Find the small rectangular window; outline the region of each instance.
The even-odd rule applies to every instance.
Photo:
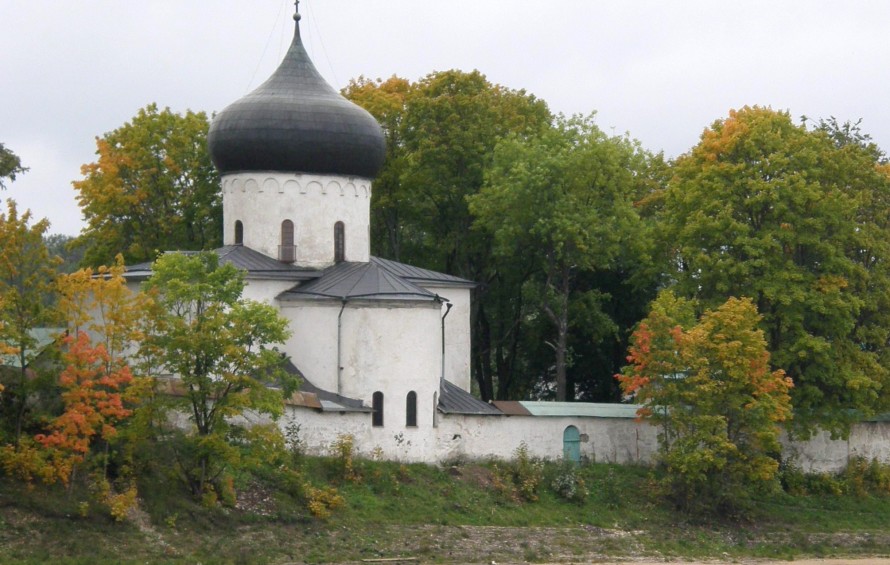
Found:
[[[408,393],[406,400],[406,427],[417,427],[417,397],[416,392],[412,391]]]
[[[382,427],[384,424],[384,397],[382,392],[377,391],[373,393],[372,400],[372,426],[377,427]]]

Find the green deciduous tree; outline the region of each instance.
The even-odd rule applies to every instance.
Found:
[[[0,143],[0,189],[6,189],[5,180],[15,181],[17,175],[26,172],[28,168],[22,166],[20,158],[9,149],[5,147],[3,143]]]
[[[58,314],[51,301],[55,288],[55,260],[49,255],[43,239],[50,222],[44,219],[33,223],[30,210],[20,215],[14,201],[8,199],[6,213],[0,213],[0,333],[0,341],[6,350],[13,349],[16,363],[6,375],[2,414],[2,420],[14,446],[18,446],[28,417],[28,408],[38,388],[46,384],[32,365],[40,351],[35,330],[48,328],[58,322]]]
[[[374,181],[371,214],[371,245],[375,254],[401,261],[402,243],[407,227],[402,217],[410,217],[407,199],[411,198],[401,181],[401,176],[406,166],[406,151],[404,143],[404,121],[406,114],[406,101],[414,86],[408,80],[394,76],[386,80],[372,80],[361,77],[350,82],[343,92],[345,96],[371,113],[382,127],[386,141],[386,156],[385,165]]]
[[[887,302],[887,224],[882,208],[888,197],[886,172],[860,144],[845,142],[843,134],[794,124],[787,113],[758,107],[745,107],[716,122],[703,133],[700,143],[676,161],[673,176],[663,200],[661,238],[672,247],[678,294],[699,299],[704,307],[715,307],[731,296],[751,296],[763,318],[761,323],[773,361],[794,380],[795,423],[805,432],[818,424],[843,434],[850,421],[886,406],[887,321],[883,313]]]
[[[412,84],[395,76],[385,81],[360,79],[350,84],[343,94],[370,111],[382,124],[387,137],[387,159],[383,170],[375,182],[372,203],[372,251],[386,257],[453,274],[481,283],[474,293],[472,318],[473,332],[473,374],[484,399],[495,398],[494,383],[506,386],[516,366],[522,313],[521,284],[526,271],[520,266],[494,264],[488,234],[471,230],[472,218],[467,207],[467,197],[480,191],[497,141],[507,135],[535,135],[549,126],[552,117],[545,103],[526,92],[490,83],[481,73],[452,70],[433,73]]]
[[[183,476],[195,494],[204,494],[228,467],[238,464],[239,451],[231,441],[233,437],[246,437],[247,430],[235,419],[249,413],[261,413],[276,417],[283,413],[285,399],[299,383],[280,368],[284,359],[271,345],[281,343],[289,336],[286,322],[272,306],[241,298],[244,287],[243,272],[229,264],[220,265],[216,255],[208,251],[196,254],[166,253],[153,263],[151,279],[144,285],[159,307],[155,314],[156,331],[145,339],[143,353],[155,359],[163,371],[181,380],[185,411],[194,424],[194,433],[182,439],[177,457]]]
[[[709,310],[695,323],[690,303],[665,292],[656,301],[650,314],[634,333],[628,359],[631,363],[618,378],[625,393],[641,404],[640,416],[663,427],[659,439],[669,495],[679,507],[692,511],[724,512],[742,509],[748,497],[772,484],[778,469],[780,423],[791,417],[790,380],[781,370],[771,370],[763,331],[757,328],[760,318],[751,299],[731,298],[713,311]]]
[[[51,256],[59,257],[61,260],[58,270],[62,273],[71,273],[77,270],[83,258],[83,248],[74,245],[75,237],[61,234],[51,234],[44,237],[46,246]]]
[[[85,249],[85,262],[90,265],[109,264],[119,252],[131,263],[153,259],[159,250],[175,249],[192,250],[209,249],[220,245],[222,230],[221,197],[217,173],[210,160],[206,140],[209,123],[205,114],[188,111],[183,115],[150,104],[123,126],[97,139],[97,161],[81,167],[85,179],[73,182],[87,226],[77,241]]]
[[[633,204],[639,191],[637,176],[644,171],[646,156],[634,143],[624,137],[607,137],[590,119],[575,118],[558,120],[553,128],[534,138],[509,138],[498,144],[485,188],[477,195],[470,197],[470,209],[477,219],[477,228],[494,236],[496,255],[529,265],[537,280],[523,284],[524,297],[549,321],[554,331],[551,343],[555,354],[556,398],[561,401],[575,398],[566,380],[571,305],[590,324],[605,336],[615,334],[615,324],[603,311],[603,304],[609,297],[597,288],[581,288],[578,283],[583,274],[607,271],[617,266],[622,255],[633,255],[633,248],[643,245],[643,232]]]

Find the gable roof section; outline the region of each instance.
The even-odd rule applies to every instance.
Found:
[[[472,281],[455,276],[405,264],[390,260],[377,257],[371,257],[370,262],[377,265],[398,276],[406,279],[416,284],[426,284],[448,286],[458,286],[471,288],[477,285]]]
[[[324,271],[322,276],[279,295],[279,299],[336,299],[401,300],[431,302],[439,300],[438,296],[416,285],[375,262],[342,262]]]
[[[440,393],[438,407],[439,411],[448,414],[500,416],[504,414],[494,406],[476,398],[471,394],[454,384],[444,379],[440,379]]]

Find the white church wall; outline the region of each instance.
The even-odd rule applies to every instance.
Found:
[[[347,397],[361,400],[370,408],[374,391],[382,392],[384,401],[384,426],[372,429],[370,413],[362,416],[363,427],[334,431],[328,426],[327,435],[343,432],[355,435],[357,445],[369,452],[378,446],[386,457],[409,461],[435,461],[433,424],[434,400],[438,395],[441,366],[441,334],[440,309],[437,303],[348,301],[341,314],[342,303],[335,301],[294,301],[282,303],[282,313],[289,321],[294,333],[283,348],[312,383],[321,388]],[[406,427],[407,396],[412,390],[417,396],[417,427]],[[340,325],[339,365],[343,368],[338,378],[338,316]]]
[[[225,175],[222,180],[224,229],[223,240],[226,245],[235,244],[235,221],[241,221],[243,226],[243,244],[268,256],[278,258],[281,241],[281,225],[284,220],[291,220],[294,225],[294,242],[296,246],[296,262],[305,267],[321,268],[334,264],[334,224],[342,220],[345,228],[345,260],[367,262],[370,256],[370,208],[371,182],[366,179],[345,176],[271,172],[246,172]]]
[[[358,305],[354,308],[347,307],[343,317],[342,394],[347,397],[361,399],[371,407],[374,392],[383,393],[384,407],[383,426],[370,430],[371,441],[386,452],[398,454],[400,459],[415,461],[431,460],[434,446],[433,423],[433,401],[438,395],[441,366],[441,325],[438,303],[409,303],[370,307]],[[408,394],[413,391],[416,396],[416,427],[408,427],[406,423]]]
[[[242,298],[248,299],[265,303],[275,305],[275,298],[281,293],[294,287],[296,283],[292,281],[253,279],[247,279]]]
[[[471,289],[449,286],[421,285],[426,289],[448,300],[453,305],[445,320],[445,343],[444,376],[448,381],[469,392],[471,385],[471,326],[470,322],[471,302]],[[442,314],[444,314],[446,306],[442,305]]]
[[[337,370],[337,319],[342,304],[334,301],[319,301],[315,302],[301,301],[299,302],[285,302],[281,304],[281,314],[288,320],[292,335],[283,346],[283,351],[289,355],[294,363],[314,385],[330,392],[338,393]]]

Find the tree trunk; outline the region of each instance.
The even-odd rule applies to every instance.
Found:
[[[574,399],[574,390],[569,390],[566,376],[567,360],[568,320],[568,305],[571,288],[571,267],[564,266],[559,268],[558,276],[559,280],[558,286],[552,284],[554,277],[552,273],[548,275],[547,284],[556,291],[556,300],[557,304],[555,309],[545,301],[544,311],[556,327],[557,339],[554,346],[555,352],[555,364],[557,392],[556,390],[557,401],[566,401]]]
[[[557,401],[566,401],[573,398],[575,394],[569,394],[566,376],[567,328],[567,308],[561,308],[560,317],[557,329],[556,356],[556,371]]]
[[[491,328],[483,307],[480,303],[475,307],[476,312],[474,325],[476,330],[473,348],[474,352],[474,369],[473,373],[479,387],[482,400],[487,402],[493,399],[493,385],[491,375],[489,358],[491,350]]]

